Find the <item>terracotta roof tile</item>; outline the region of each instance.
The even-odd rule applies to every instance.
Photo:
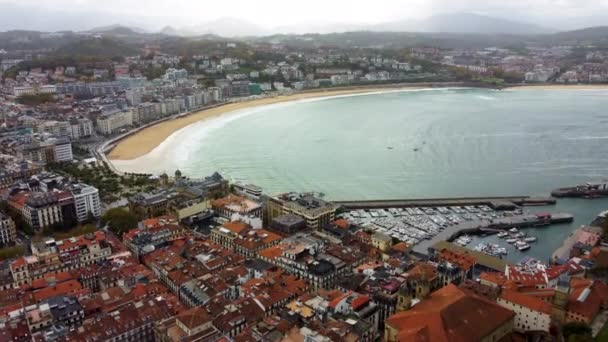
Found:
[[[500,294],[500,298],[512,303],[527,307],[532,310],[536,311],[550,315],[552,311],[552,305],[548,303],[529,295],[523,294],[516,291],[509,290],[505,290]]]
[[[407,311],[397,313],[387,319],[386,324],[397,330],[398,341],[436,341],[440,342],[455,341],[459,342],[480,340],[489,335],[514,317],[514,313],[486,299],[470,293],[451,284],[431,294],[429,298],[422,301]],[[481,326],[478,322],[484,322]]]

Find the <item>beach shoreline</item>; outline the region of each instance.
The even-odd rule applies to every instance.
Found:
[[[299,100],[315,99],[328,97],[370,94],[404,90],[416,90],[428,88],[469,87],[474,87],[475,85],[459,82],[452,83],[427,83],[393,84],[370,86],[356,86],[307,90],[287,94],[220,104],[187,114],[177,118],[169,119],[159,122],[113,142],[113,146],[106,154],[108,161],[130,161],[148,154],[175,133],[193,124],[217,118],[230,113],[257,107],[289,102],[295,102]],[[537,90],[608,90],[608,85],[572,85],[541,84],[537,85],[513,85],[500,89],[510,91]]]
[[[231,102],[202,109],[175,119],[169,119],[150,126],[115,142],[114,146],[106,154],[109,161],[124,161],[133,160],[148,154],[175,133],[193,124],[210,120],[238,111],[257,107],[289,102],[295,102],[301,100],[316,99],[328,97],[356,95],[371,94],[405,90],[415,90],[432,88],[433,84],[399,84],[395,85],[384,85],[378,86],[334,88],[304,91],[283,95],[246,100],[239,102]],[[466,85],[447,84],[442,87],[463,87]]]
[[[569,85],[565,84],[526,84],[524,85],[511,85],[501,89],[504,90],[518,91],[522,90],[608,90],[608,84],[573,84]]]

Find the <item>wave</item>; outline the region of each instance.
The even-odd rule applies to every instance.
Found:
[[[604,140],[608,140],[608,136],[581,136],[577,137],[566,137],[565,140]]]
[[[196,147],[201,143],[210,132],[222,128],[231,122],[256,113],[293,106],[298,104],[318,102],[336,99],[386,94],[424,92],[441,92],[468,89],[475,89],[464,87],[445,87],[443,88],[423,88],[411,89],[407,88],[397,89],[375,90],[359,93],[332,95],[301,99],[240,109],[224,113],[218,116],[206,119],[193,123],[174,132],[160,144],[147,154],[131,160],[112,160],[113,164],[121,171],[130,172],[136,172],[141,169],[141,165],[146,165],[146,171],[153,165],[151,172],[156,173],[168,172],[164,170],[159,171],[161,165],[176,168],[191,159],[196,151]]]

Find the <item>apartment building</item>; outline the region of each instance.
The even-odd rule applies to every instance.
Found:
[[[0,212],[0,245],[5,246],[14,243],[16,236],[16,229],[14,221],[6,214]]]
[[[133,125],[133,114],[131,110],[120,110],[116,109],[116,110],[107,111],[97,118],[97,122],[98,130],[101,134],[108,135],[116,133],[122,129]]]
[[[267,203],[265,222],[270,222],[274,219],[282,215],[289,214],[294,214],[303,218],[306,222],[308,229],[319,230],[325,225],[335,220],[335,214],[337,206],[329,202],[323,200],[310,193],[286,193],[284,194],[270,198]]]
[[[74,183],[67,186],[66,190],[70,191],[74,200],[74,205],[78,222],[85,222],[89,217],[91,215],[96,218],[101,217],[101,202],[98,189],[94,187],[81,183]]]

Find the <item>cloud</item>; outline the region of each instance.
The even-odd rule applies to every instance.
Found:
[[[372,1],[346,0],[308,0],[304,1],[284,0],[233,0],[229,2],[201,0],[55,0],[0,0],[0,29],[15,28],[26,28],[51,30],[66,29],[83,29],[88,27],[118,23],[143,26],[150,29],[157,29],[166,25],[181,27],[195,24],[223,17],[233,17],[249,21],[266,28],[279,27],[305,23],[339,23],[372,24],[409,18],[420,19],[437,13],[456,12],[472,12],[505,18],[532,21],[540,24],[547,23],[559,24],[574,18],[595,17],[600,24],[602,18],[608,18],[608,0],[376,0]]]

